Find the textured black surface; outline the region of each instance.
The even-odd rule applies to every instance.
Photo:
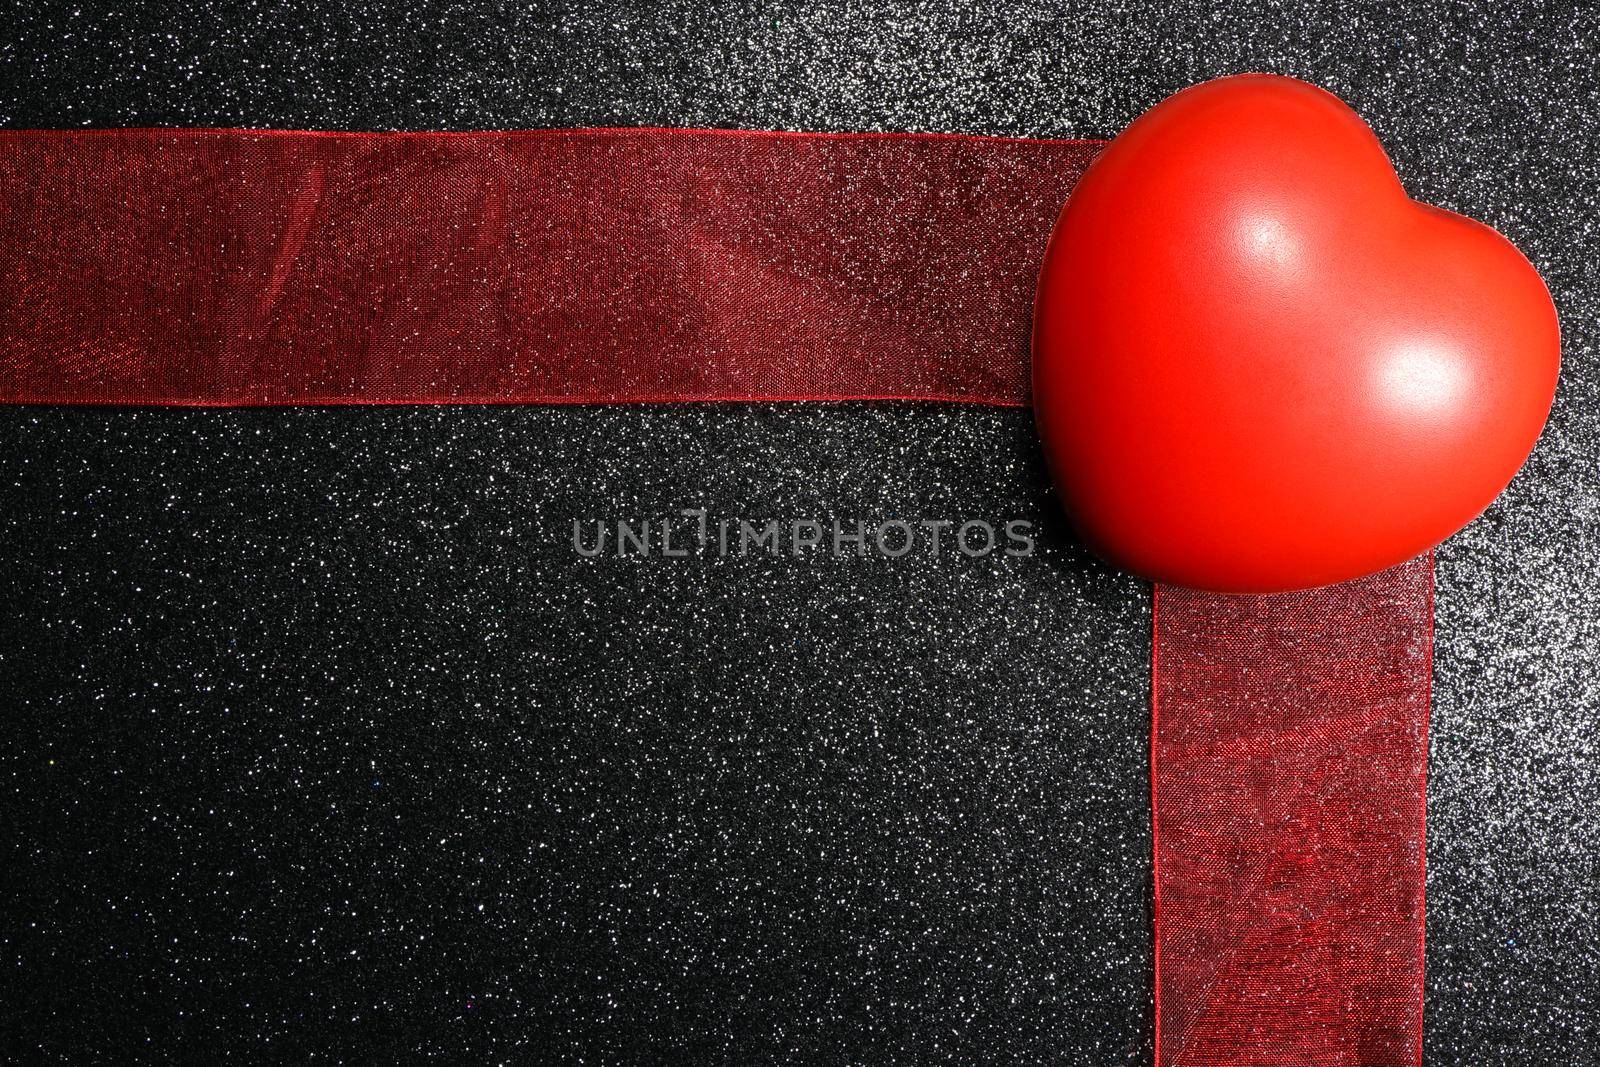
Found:
[[[114,1060],[133,1054],[483,1060],[1140,1063],[1149,1049],[1146,592],[1080,557],[1052,522],[1033,560],[579,562],[566,545],[571,517],[647,517],[688,505],[759,517],[1048,517],[1025,414],[933,407],[818,409],[0,412],[0,554],[7,591],[2,769],[12,816],[0,913],[4,1048]],[[9,126],[180,125],[436,128],[657,124],[1106,136],[1168,92],[1204,77],[1256,68],[1300,75],[1340,92],[1375,126],[1413,193],[1499,226],[1544,270],[1563,315],[1567,361],[1552,427],[1507,497],[1441,551],[1430,826],[1428,1063],[1465,1065],[1593,1063],[1600,1013],[1600,751],[1600,374],[1595,370],[1600,112],[1596,15],[1571,3],[1404,14],[1389,5],[1075,11],[1037,4],[742,7],[698,3],[562,10],[468,4],[361,7],[203,4],[27,6],[0,41],[0,120]]]
[[[10,412],[0,450],[10,504],[0,536],[17,621],[3,645],[15,676],[3,762],[23,801],[7,938],[13,1032],[54,1049],[123,1048],[130,1037],[237,1050],[418,1051],[485,1062],[510,1055],[689,1060],[1051,1061],[1065,1048],[1096,1062],[1126,1062],[1148,1037],[1149,927],[1145,750],[1148,607],[1140,587],[1072,551],[1042,492],[1028,420],[1021,413],[901,406],[806,407],[408,409],[280,412]],[[1042,530],[1034,557],[873,557],[580,558],[571,520],[672,517],[685,506],[732,518],[1033,520]]]

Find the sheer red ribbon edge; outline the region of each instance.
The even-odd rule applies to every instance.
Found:
[[[931,134],[794,134],[775,131],[581,130],[390,134],[228,130],[0,131],[0,305],[13,309],[0,324],[0,403],[202,406],[911,400],[1019,406],[1027,402],[1027,339],[1034,274],[1056,211],[1100,144]],[[1156,872],[1157,1064],[1198,1066],[1253,1052],[1195,1053],[1173,1028],[1175,997],[1204,1000],[1204,989],[1164,989],[1173,916],[1161,893],[1163,865],[1161,708],[1180,706],[1159,665],[1167,638],[1158,588],[1153,626],[1151,772]],[[1413,1006],[1397,1014],[1413,1037],[1347,1056],[1340,1047],[1248,1061],[1291,1064],[1420,1062],[1426,719],[1430,668],[1421,680],[1418,738],[1415,967],[1405,972]],[[1431,666],[1431,564],[1425,618],[1399,607],[1401,653],[1420,642]],[[1270,598],[1257,598],[1243,629],[1282,623]],[[1238,598],[1195,599],[1195,619],[1225,616]],[[1363,611],[1383,609],[1389,594],[1372,589],[1354,602]],[[1328,661],[1291,664],[1313,673]]]

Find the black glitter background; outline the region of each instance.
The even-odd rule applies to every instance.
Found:
[[[0,1048],[9,1058],[508,1062],[1141,1063],[1149,1057],[1148,590],[1077,552],[1051,510],[1026,413],[947,406],[215,411],[0,409],[0,555],[5,588],[1,770],[9,804],[0,905]],[[208,125],[380,129],[639,124],[1107,136],[1173,89],[1242,69],[1294,73],[1341,93],[1375,126],[1414,195],[1489,221],[1518,242],[1546,275],[1563,315],[1567,361],[1551,429],[1505,499],[1441,550],[1430,823],[1428,1064],[1589,1064],[1600,1036],[1600,743],[1600,374],[1595,368],[1600,167],[1600,18],[1575,4],[1450,5],[1425,13],[1386,4],[1062,7],[1017,1],[957,8],[941,4],[537,6],[491,4],[25,4],[11,10],[0,46],[0,121],[9,126]],[[572,518],[648,518],[699,505],[729,518],[1033,518],[1042,528],[1034,558],[591,560],[571,551]]]

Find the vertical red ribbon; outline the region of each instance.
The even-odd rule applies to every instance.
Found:
[[[746,134],[708,131],[614,130],[463,134],[358,135],[232,131],[120,131],[0,134],[0,402],[194,404],[602,402],[883,398],[1026,404],[1032,284],[1055,215],[1097,144],[935,136]],[[1422,953],[1424,775],[1431,639],[1431,567],[1422,560],[1358,583],[1276,598],[1235,598],[1159,589],[1155,644],[1153,761],[1159,1067],[1398,1067],[1418,1060]]]
[[[1270,597],[1235,597],[1164,587],[1157,589],[1153,671],[1153,801],[1155,826],[1158,1067],[1411,1067],[1419,1062],[1424,922],[1424,807],[1431,658],[1432,560],[1420,559],[1370,578],[1324,589]]]

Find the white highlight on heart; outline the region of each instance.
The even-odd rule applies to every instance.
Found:
[[[1241,250],[1251,259],[1263,265],[1275,268],[1294,268],[1302,260],[1302,242],[1292,227],[1279,218],[1262,214],[1243,214],[1238,224],[1236,239]]]
[[[1412,414],[1442,413],[1456,407],[1470,384],[1463,359],[1447,346],[1412,340],[1397,346],[1376,365],[1380,394],[1392,408]]]

